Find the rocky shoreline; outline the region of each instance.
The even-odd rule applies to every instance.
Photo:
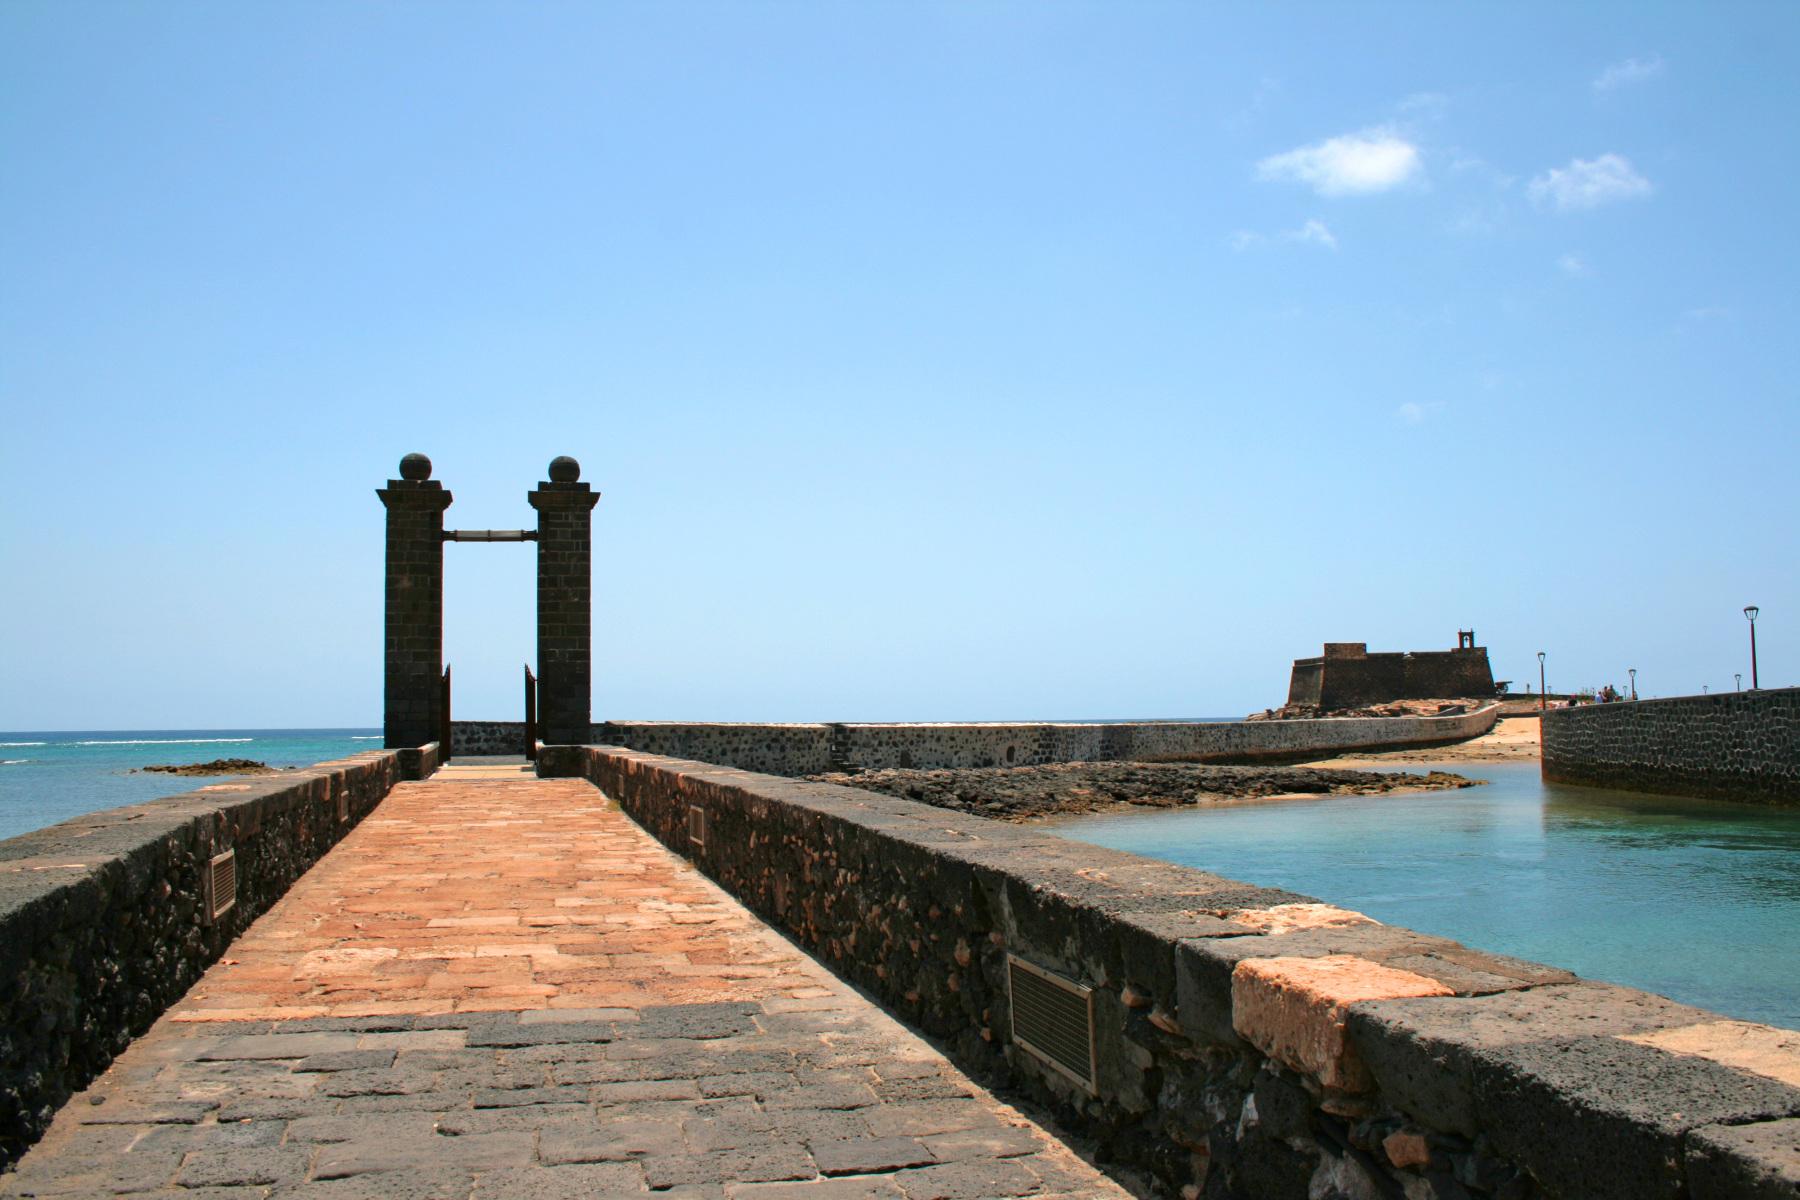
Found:
[[[181,776],[258,775],[279,773],[280,769],[259,761],[239,758],[213,760],[201,763],[150,765],[133,769],[139,772],[160,773]]]
[[[1021,822],[1134,808],[1179,808],[1294,797],[1358,795],[1468,787],[1479,782],[1449,772],[1397,773],[1322,767],[1223,766],[1185,763],[1087,762],[1004,768],[893,769],[817,774],[805,778],[868,790],[1005,821]]]

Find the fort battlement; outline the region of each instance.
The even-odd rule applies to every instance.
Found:
[[[1409,699],[1480,698],[1497,694],[1486,648],[1475,645],[1472,630],[1460,634],[1458,648],[1440,651],[1390,652],[1369,653],[1365,643],[1325,643],[1321,656],[1294,660],[1287,705],[1329,711]]]

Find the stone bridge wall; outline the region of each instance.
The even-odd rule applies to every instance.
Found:
[[[1585,705],[1546,711],[1542,720],[1542,760],[1544,777],[1553,781],[1784,805],[1800,804],[1800,687],[1641,701]]]
[[[84,815],[51,827],[0,842],[0,1169],[18,1157],[42,1132],[61,1103],[95,1077],[218,959],[227,945],[380,802],[397,781],[429,775],[436,767],[436,743],[420,748],[369,752],[272,777],[217,784],[154,801]],[[203,878],[212,856],[235,849],[237,901],[215,921],[207,919]]]
[[[799,776],[848,769],[984,767],[1080,761],[1221,761],[1299,758],[1338,751],[1438,744],[1476,737],[1491,729],[1500,709],[1495,705],[1458,716],[1229,722],[1057,723],[850,723],[779,724],[616,721],[594,724],[592,742],[773,774]],[[455,722],[452,733],[454,754],[521,753],[523,723]]]
[[[1316,1197],[1625,1199],[1793,1196],[1800,1174],[1800,1071],[1795,1034],[1733,1022],[1667,1000],[1375,922],[1298,896],[887,796],[604,747],[548,748],[538,770],[589,777],[644,827],[834,969],[939,1041],[973,1075],[1021,1089],[1098,1143],[1101,1162],[1145,1172],[1165,1195],[1297,1200]],[[1042,1064],[1012,1034],[1009,954],[1092,989],[1093,1089]]]
[[[525,722],[452,720],[451,725],[451,756],[522,755],[525,751]]]

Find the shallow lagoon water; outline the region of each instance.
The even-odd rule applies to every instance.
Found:
[[[1285,887],[1400,925],[1658,993],[1738,1018],[1800,1029],[1800,811],[1545,784],[1536,764],[1447,764],[1442,767],[1488,783],[1456,791],[1279,802],[1081,818],[1053,826],[1063,836],[1191,866],[1257,884]]]

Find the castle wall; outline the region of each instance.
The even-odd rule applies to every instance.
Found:
[[[1443,744],[1479,736],[1491,729],[1499,710],[1493,704],[1471,713],[1442,717],[1350,718],[1241,722],[1045,723],[842,723],[784,724],[611,721],[593,724],[589,742],[782,775],[796,776],[848,769],[997,767],[1112,760],[1220,762],[1295,759],[1341,751]],[[523,753],[523,722],[452,722],[454,755]]]
[[[1385,703],[1398,700],[1491,696],[1496,690],[1485,648],[1438,651],[1367,653],[1363,643],[1327,643],[1321,657],[1294,660],[1287,704],[1333,710]]]
[[[1652,700],[1583,705],[1548,710],[1542,714],[1542,763],[1544,778],[1559,782],[1775,804],[1800,804],[1800,687]]]

